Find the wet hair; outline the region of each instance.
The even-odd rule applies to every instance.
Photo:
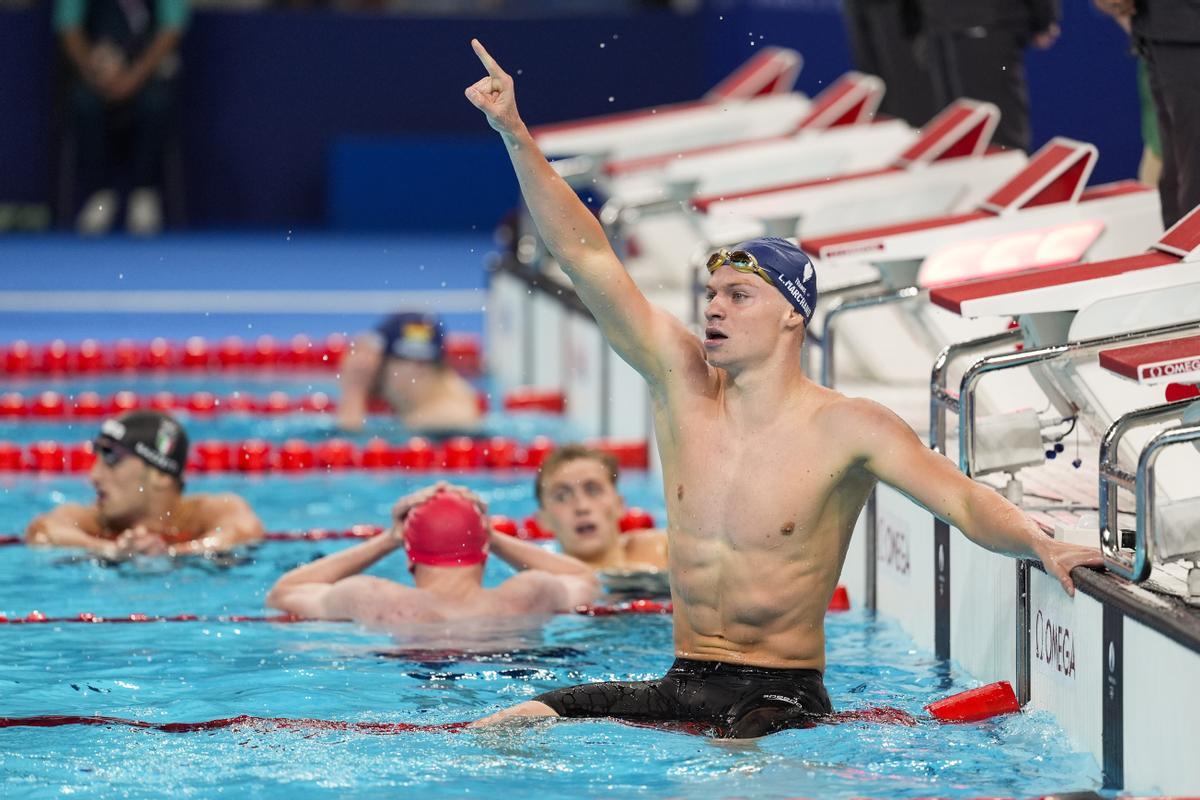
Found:
[[[568,444],[552,450],[543,460],[535,478],[535,494],[539,507],[543,506],[543,490],[546,477],[562,466],[573,461],[588,459],[600,462],[605,468],[615,488],[619,478],[619,465],[615,455],[579,444]]]

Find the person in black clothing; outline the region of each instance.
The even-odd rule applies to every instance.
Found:
[[[67,99],[77,142],[77,181],[87,198],[76,224],[81,234],[105,234],[115,221],[118,199],[111,167],[115,160],[113,144],[122,139],[129,141],[131,187],[125,224],[133,234],[155,234],[161,227],[161,172],[171,110],[174,100],[179,46],[188,16],[188,0],[55,0],[54,25],[67,58],[76,76]]]
[[[1052,46],[1059,34],[1059,0],[920,0],[922,34],[921,45],[930,74],[937,108],[944,107],[955,99],[965,97],[995,103],[1002,114],[993,140],[997,145],[1029,151],[1031,144],[1028,97],[1023,60],[1025,47],[1032,45],[1042,50]]]
[[[919,28],[920,16],[914,0],[842,0],[843,13],[856,70],[882,77],[887,90],[879,109],[881,113],[901,118],[914,127],[920,127],[940,109],[935,106],[929,73],[925,65],[914,56],[914,38]]]
[[[1200,204],[1200,0],[1096,0],[1097,7],[1115,17],[1130,30],[1136,47],[1147,65],[1151,91],[1155,106],[1163,159],[1159,188],[1164,227],[1169,227]]]

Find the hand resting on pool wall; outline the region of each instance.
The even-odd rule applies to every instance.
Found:
[[[877,481],[889,483],[990,551],[1042,561],[1067,592],[1072,592],[1071,568],[1102,563],[1099,551],[1054,541],[996,492],[965,477],[947,458],[929,450],[901,419],[874,401],[847,397],[812,381],[802,370],[800,352],[818,300],[815,264],[792,240],[764,236],[709,255],[702,340],[673,315],[652,305],[624,268],[597,219],[549,163],[517,112],[513,79],[476,39],[470,43],[487,74],[464,92],[500,134],[540,237],[591,313],[609,345],[647,381],[666,499],[675,663],[661,680],[596,683],[556,690],[487,718],[486,723],[514,716],[608,717],[643,722],[684,722],[706,724],[723,736],[752,737],[806,724],[833,709],[822,681],[826,666],[824,617],[843,565],[855,524]]]
[[[184,470],[187,461],[188,437],[178,421],[158,411],[133,411],[104,421],[93,445],[97,456],[88,478],[97,495],[94,505],[66,503],[35,518],[26,529],[26,540],[29,545],[81,548],[113,561],[140,555],[161,556],[200,555],[225,551],[242,544],[258,541],[263,537],[263,525],[244,499],[234,494],[185,494]]]
[[[292,614],[313,619],[348,620],[385,631],[408,623],[439,622],[477,618],[559,613],[593,601],[599,595],[599,585],[591,569],[577,560],[492,531],[487,519],[486,506],[478,496],[463,487],[440,483],[401,498],[393,507],[393,524],[389,532],[284,573],[267,594],[266,605]],[[359,574],[398,549],[405,551],[415,587],[384,578]],[[494,588],[483,588],[482,579],[488,553],[493,553],[519,571]]]

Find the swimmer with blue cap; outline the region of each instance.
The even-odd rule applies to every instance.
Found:
[[[905,422],[877,402],[843,396],[810,380],[801,369],[801,349],[818,301],[813,266],[806,254],[790,240],[763,238],[713,253],[708,262],[703,338],[698,340],[679,319],[651,304],[619,261],[598,221],[546,160],[517,111],[513,80],[477,40],[471,43],[487,74],[465,92],[502,138],[539,234],[616,352],[644,377],[650,389],[666,499],[676,662],[662,679],[602,682],[554,690],[478,721],[477,725],[530,716],[608,717],[645,723],[682,721],[706,726],[717,735],[745,738],[808,725],[832,708],[822,680],[826,666],[824,616],[839,577],[855,524],[876,482],[891,484],[987,550],[1040,561],[1067,593],[1073,592],[1072,568],[1102,565],[1099,550],[1055,541],[998,493],[965,477],[947,458],[928,449]]]
[[[600,585],[591,570],[578,560],[492,530],[484,501],[465,487],[439,483],[403,497],[394,505],[392,525],[387,532],[312,562],[300,565],[280,577],[266,597],[267,606],[310,619],[353,621],[372,628],[398,633],[405,625],[565,612],[596,600]],[[359,574],[398,549],[405,551],[414,586],[386,578]],[[488,554],[494,554],[519,572],[496,586],[485,588],[481,584]],[[457,628],[442,631],[453,638]]]
[[[341,366],[337,422],[339,428],[349,431],[362,430],[372,400],[382,400],[405,427],[415,432],[436,433],[461,433],[476,430],[481,418],[477,394],[471,385],[446,364],[443,344],[444,336],[443,323],[437,315],[417,312],[401,312],[387,317],[375,330],[356,337]]]

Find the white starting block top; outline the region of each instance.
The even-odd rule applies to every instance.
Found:
[[[1062,311],[1078,311],[1100,300],[1196,282],[1200,280],[1200,255],[1195,246],[1185,249],[1189,244],[1200,245],[1200,208],[1196,208],[1164,234],[1147,253],[1113,260],[1043,269],[1027,270],[994,278],[947,285],[931,290],[930,299],[934,304],[965,317],[1004,316]]]
[[[968,213],[922,219],[899,224],[851,231],[803,240],[801,245],[805,251],[821,259],[883,251],[886,246],[883,240],[901,235],[951,227],[1010,214],[1028,208],[1066,202],[1075,203],[1084,197],[1085,187],[1097,157],[1096,148],[1092,145],[1059,137],[1048,143],[1035,154],[1024,168],[983,202],[979,209]]]
[[[1200,383],[1200,335],[1196,335],[1102,351],[1098,354],[1100,366],[1115,374],[1144,385],[1167,383]]]
[[[846,73],[813,98],[804,115],[790,128],[768,137],[745,137],[729,138],[700,146],[692,144],[686,139],[678,139],[673,145],[643,156],[615,159],[604,165],[604,173],[610,177],[620,177],[652,170],[661,170],[678,159],[726,153],[743,148],[760,146],[765,144],[788,142],[798,135],[867,124],[872,121],[886,89],[878,77],[852,71]],[[735,112],[733,116],[725,115],[723,123],[736,130],[740,125]]]
[[[538,126],[531,131],[535,138],[546,137],[567,132],[580,133],[606,130],[614,135],[621,126],[649,118],[665,118],[694,111],[707,110],[725,101],[791,92],[804,61],[799,53],[788,48],[767,47],[750,58],[711,89],[699,100],[676,103]]]
[[[694,197],[691,206],[707,214],[712,206],[723,203],[733,204],[753,198],[786,201],[786,194],[792,191],[867,179],[889,174],[898,174],[913,168],[964,156],[982,156],[986,152],[999,117],[999,110],[992,104],[960,98],[932,119],[921,131],[917,139],[902,152],[891,165],[885,167],[808,180],[768,186],[737,192]],[[738,213],[754,214],[755,208],[733,206]]]

